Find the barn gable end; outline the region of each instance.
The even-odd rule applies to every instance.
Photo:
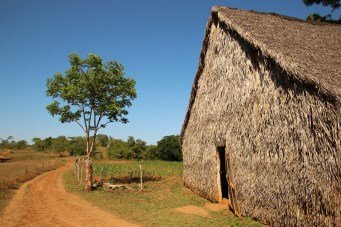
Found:
[[[331,225],[336,224],[340,218],[340,164],[340,97],[339,84],[340,75],[334,74],[339,68],[328,70],[329,74],[320,79],[321,72],[315,71],[309,74],[304,67],[297,66],[300,57],[293,54],[288,59],[292,62],[296,58],[297,62],[288,63],[287,56],[282,53],[274,53],[274,49],[263,49],[266,45],[270,46],[259,37],[251,42],[252,34],[245,31],[245,26],[238,27],[235,17],[243,18],[254,13],[218,7],[213,9],[211,18],[208,23],[199,63],[199,67],[192,90],[190,102],[181,135],[181,141],[184,158],[184,183],[195,192],[213,201],[220,201],[222,194],[220,189],[219,162],[218,148],[223,146],[229,149],[232,173],[236,188],[236,195],[241,213],[274,225],[298,225],[302,224]],[[254,28],[250,24],[250,32]],[[287,20],[281,18],[275,20]]]

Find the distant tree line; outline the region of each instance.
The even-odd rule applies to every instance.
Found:
[[[23,140],[15,141],[13,137],[14,136],[9,136],[6,138],[0,138],[0,150],[9,149],[25,149],[28,145],[27,141]]]
[[[145,141],[138,139],[135,140],[131,135],[126,141],[119,139],[110,138],[107,151],[109,159],[125,159],[148,160],[155,160],[155,159],[171,161],[182,161],[182,153],[180,148],[179,137],[178,135],[172,135],[168,136],[164,136],[161,140],[157,142],[157,145],[146,145]]]
[[[95,148],[100,147],[104,147],[109,159],[119,159],[152,160],[182,161],[182,154],[179,143],[180,139],[178,135],[171,135],[163,137],[156,145],[147,145],[145,141],[129,136],[127,141],[113,138],[103,134],[99,134],[96,138],[94,157],[98,153]],[[64,136],[41,138],[36,137],[32,139],[33,144],[29,145],[27,141],[23,140],[15,141],[12,135],[6,138],[0,138],[0,150],[9,149],[14,149],[18,150],[30,147],[39,152],[55,152],[62,156],[66,151],[70,156],[85,155],[86,153],[86,138],[81,136],[75,137],[68,137]]]
[[[182,154],[180,148],[179,139],[179,135],[172,135],[163,137],[156,145],[147,145],[146,142],[140,139],[136,139],[132,136],[128,137],[127,141],[113,138],[103,134],[98,134],[96,140],[94,156],[98,153],[96,147],[102,147],[106,148],[107,155],[109,159],[124,159],[147,160],[153,160],[182,161]],[[60,136],[55,138],[49,137],[44,139],[38,138],[33,138],[33,147],[36,151],[53,152],[57,152],[61,157],[64,152],[68,152],[71,156],[85,155],[86,145],[85,137],[70,137]]]
[[[86,142],[84,137],[70,137],[60,136],[55,138],[51,137],[48,137],[44,139],[38,138],[36,137],[32,139],[33,144],[33,148],[37,151],[52,152],[56,152],[61,156],[65,153],[63,152],[68,152],[71,156],[84,155],[86,150]]]

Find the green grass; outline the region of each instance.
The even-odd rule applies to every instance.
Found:
[[[100,177],[107,179],[113,177],[140,177],[140,171],[139,166],[142,165],[143,175],[147,177],[160,177],[164,178],[170,176],[182,177],[182,162],[176,162],[154,161],[135,161],[111,162],[109,161],[107,162],[100,161],[94,164],[94,175]]]
[[[204,208],[204,206],[208,201],[198,196],[183,186],[182,175],[182,163],[174,162],[152,161],[106,162],[100,162],[94,163],[94,173],[97,179],[101,178],[105,180],[116,179],[124,179],[131,177],[137,177],[139,173],[139,165],[141,164],[146,177],[151,176],[155,179],[161,178],[156,181],[150,181],[144,182],[144,190],[139,193],[139,182],[133,182],[128,185],[135,190],[117,190],[112,192],[108,192],[102,189],[97,190],[90,193],[85,193],[82,186],[80,186],[72,172],[68,171],[64,176],[64,182],[68,191],[76,194],[96,205],[115,214],[124,219],[136,223],[149,226],[249,226],[262,226],[248,218],[236,218],[229,210],[217,211],[208,211],[208,216],[205,217],[193,214],[186,214],[175,211],[175,208],[192,205]]]
[[[1,157],[10,158],[10,160],[0,164],[0,214],[8,203],[14,194],[13,190],[18,188],[23,183],[31,179],[40,174],[57,168],[63,164],[63,160],[58,158],[54,158],[49,154],[37,152],[33,150],[27,149],[28,150],[23,150],[11,152],[1,153]]]

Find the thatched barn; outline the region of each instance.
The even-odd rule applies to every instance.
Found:
[[[340,103],[341,91],[341,26],[322,23],[313,23],[274,14],[259,13],[221,7],[213,7],[207,27],[199,62],[199,66],[192,88],[188,109],[181,133],[181,143],[184,161],[184,181],[186,186],[196,193],[216,203],[227,198],[235,212],[274,226],[299,225],[335,226],[340,224],[341,198],[341,107]]]

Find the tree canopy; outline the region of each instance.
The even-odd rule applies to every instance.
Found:
[[[322,4],[324,6],[328,6],[332,7],[333,10],[340,8],[341,4],[340,5],[340,0],[304,0],[302,1],[306,4],[304,5],[310,6],[316,4]]]
[[[69,154],[73,156],[80,155],[84,155],[86,151],[86,141],[85,137],[70,137],[60,136],[55,138],[51,137],[48,137],[44,139],[38,138],[36,137],[32,139],[33,144],[33,148],[37,151],[48,152],[57,152],[61,156],[62,156],[64,151],[69,152]]]
[[[5,149],[24,149],[29,146],[28,145],[27,141],[23,140],[15,141],[13,136],[7,136],[9,137],[5,138],[6,139],[0,138],[0,150]]]
[[[98,134],[97,137],[97,143],[101,146],[106,147],[108,146],[109,138],[107,135],[102,134]]]
[[[157,142],[157,154],[160,159],[165,160],[178,161],[182,161],[182,154],[180,146],[180,136],[178,135],[169,135],[171,136],[166,136],[161,139],[161,140]]]
[[[182,161],[182,154],[180,149],[179,136],[177,135],[172,135],[168,136],[164,136],[161,140],[157,142],[157,145],[147,145],[146,142],[140,139],[136,139],[130,135],[126,141],[119,139],[110,138],[107,152],[110,159],[123,159],[152,160],[159,159],[167,161]]]
[[[47,81],[47,96],[57,99],[47,106],[47,110],[51,113],[52,116],[59,115],[61,123],[70,122],[77,122],[85,132],[88,130],[95,131],[106,126],[110,122],[118,121],[126,124],[128,120],[125,116],[128,114],[127,107],[131,106],[131,101],[136,97],[135,82],[133,79],[124,77],[124,66],[115,61],[110,61],[103,65],[102,59],[98,56],[94,54],[89,54],[87,58],[83,60],[77,54],[73,53],[69,55],[69,60],[71,67],[66,72],[64,77],[61,73],[57,73]],[[106,120],[104,124],[100,124],[102,120]],[[83,116],[83,122],[80,121]]]

